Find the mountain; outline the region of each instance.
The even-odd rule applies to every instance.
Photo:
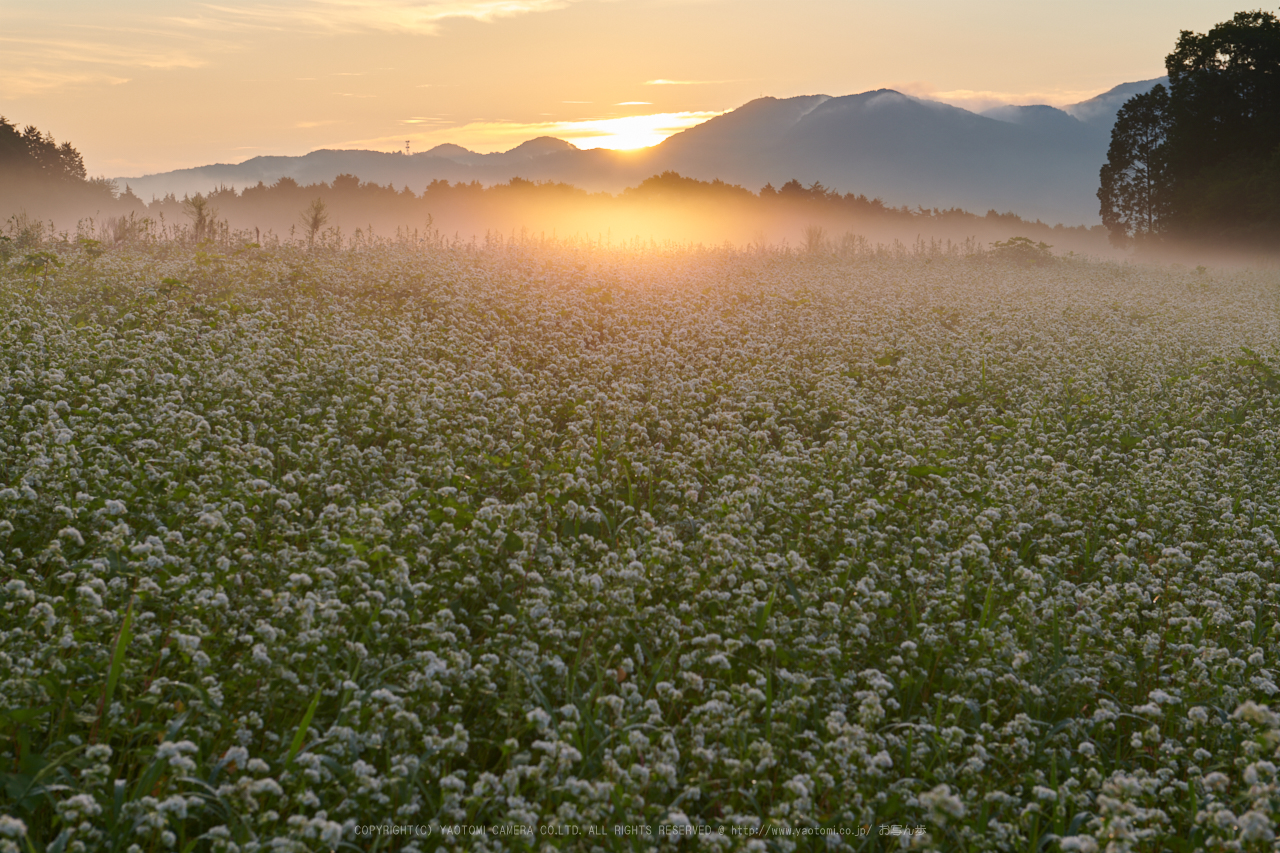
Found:
[[[321,149],[300,157],[261,156],[236,164],[217,164],[140,177],[116,179],[120,185],[128,184],[140,197],[192,194],[225,185],[240,188],[254,185],[260,181],[270,184],[283,177],[291,178],[302,184],[329,182],[339,174],[355,174],[363,181],[414,187],[419,190],[432,180],[481,180],[487,182],[504,181],[519,174],[535,161],[571,152],[585,154],[569,143],[548,136],[527,141],[509,151],[483,154],[452,144],[439,145],[425,152],[410,155],[357,149]]]
[[[466,162],[471,158],[482,157],[483,155],[452,143],[446,143],[433,147],[419,156],[436,157],[453,160],[459,162]]]
[[[1005,105],[984,111],[980,115],[1000,121],[1042,131],[1051,134],[1061,133],[1080,134],[1085,127],[1091,127],[1064,110],[1046,105],[1037,105],[1023,106]]]
[[[1105,130],[1109,134],[1118,112],[1125,102],[1134,96],[1149,91],[1157,85],[1168,85],[1168,76],[1164,76],[1150,80],[1121,84],[1104,93],[1082,102],[1064,107],[1064,111],[1081,121]]]
[[[886,199],[892,203],[912,203],[943,208],[957,206],[984,211],[992,207],[1060,221],[1089,221],[1097,209],[1093,196],[1100,161],[1094,135],[1082,127],[1077,134],[1048,134],[1038,127],[997,120],[945,104],[910,97],[889,89],[823,100],[820,104],[796,104],[798,117],[763,154],[723,157],[718,166],[719,177],[752,186],[766,179],[776,184],[791,178]],[[661,158],[667,148],[679,150],[682,134],[677,134],[654,149],[664,165],[694,177],[709,178],[711,170],[680,156]]]
[[[757,99],[640,151],[581,150],[562,140],[541,136],[507,151],[482,154],[448,143],[414,155],[360,150],[318,150],[301,157],[256,157],[239,164],[219,164],[149,176],[116,179],[141,196],[203,192],[221,185],[243,187],[288,177],[304,184],[330,181],[344,172],[370,182],[421,189],[432,180],[502,182],[518,177],[530,180],[567,182],[589,190],[618,191],[667,170],[703,180],[718,179],[756,189],[767,182],[779,185],[791,179],[880,198],[893,205],[1011,210],[1025,217],[1072,224],[1098,222],[1096,191],[1115,115],[1125,100],[1167,78],[1122,84],[1092,99],[1058,109],[1045,105],[999,107],[980,114],[886,89],[839,97],[823,95]]]
[[[812,111],[831,99],[825,95],[795,97],[782,100],[770,97],[757,99],[743,106],[673,135],[652,149],[656,156],[681,161],[687,168],[699,166],[715,168],[726,161],[750,160],[770,154],[783,140],[788,131]]]

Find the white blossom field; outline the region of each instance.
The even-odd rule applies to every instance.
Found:
[[[152,244],[108,248],[84,241],[13,254],[0,269],[0,851],[605,850],[1274,850],[1280,817],[1280,576],[1280,273],[1148,267],[1065,259],[1027,268],[990,254],[866,253],[381,244],[349,249]]]

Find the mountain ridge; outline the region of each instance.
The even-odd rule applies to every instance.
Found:
[[[981,113],[883,88],[844,96],[807,95],[784,98],[762,97],[680,132],[651,147],[629,152],[579,148],[555,137],[536,137],[503,152],[479,153],[449,142],[415,154],[349,149],[320,149],[298,157],[262,155],[237,164],[223,163],[115,180],[142,195],[190,194],[228,185],[241,188],[289,177],[301,183],[331,182],[338,174],[356,174],[363,181],[421,189],[434,180],[503,183],[513,178],[570,183],[588,190],[617,192],[659,172],[672,171],[703,180],[718,179],[752,188],[793,179],[885,199],[895,204],[1011,210],[1047,221],[1094,224],[1098,219],[1095,193],[1116,113],[1127,98],[1166,80],[1157,78],[1122,84],[1085,101],[1058,108],[1046,105],[1002,106]]]

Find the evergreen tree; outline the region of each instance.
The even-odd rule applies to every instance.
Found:
[[[1270,12],[1240,12],[1203,35],[1183,30],[1173,52],[1166,59],[1175,129],[1170,154],[1172,164],[1179,174],[1190,176],[1220,162],[1269,156],[1280,143],[1280,19]]]
[[[1113,129],[1107,164],[1101,170],[1101,214],[1114,242],[1126,242],[1133,237],[1165,235],[1203,243],[1274,246],[1280,239],[1280,18],[1266,11],[1241,12],[1203,34],[1183,30],[1173,52],[1165,58],[1171,84],[1130,100],[1122,110]]]
[[[30,178],[45,178],[57,180],[82,181],[86,180],[86,172],[82,157],[76,149],[66,142],[58,145],[52,136],[29,125],[20,131],[16,126],[0,115],[0,173],[7,177]]]
[[[1158,235],[1164,227],[1170,200],[1166,151],[1169,128],[1169,94],[1163,85],[1157,85],[1153,90],[1130,99],[1120,110],[1113,128],[1107,163],[1101,170],[1101,186],[1098,192],[1102,218],[1114,244],[1123,245],[1136,238],[1140,241]]]

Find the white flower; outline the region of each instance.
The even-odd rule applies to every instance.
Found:
[[[1241,815],[1238,819],[1241,840],[1247,842],[1272,842],[1275,838],[1274,825],[1268,815],[1260,811],[1252,810]]]
[[[526,719],[534,724],[539,731],[544,731],[550,726],[552,719],[550,715],[542,708],[534,708],[526,713]]]
[[[21,839],[26,835],[27,831],[26,824],[21,820],[6,814],[0,814],[0,837],[15,839]]]
[[[1224,791],[1228,789],[1230,785],[1230,778],[1221,772],[1215,771],[1203,776],[1203,784],[1211,791]]]
[[[57,804],[57,810],[62,819],[70,823],[74,823],[80,820],[93,817],[102,813],[102,808],[90,794],[79,794],[69,797]]]
[[[1259,705],[1252,701],[1246,701],[1233,712],[1232,718],[1274,728],[1280,725],[1280,718],[1266,706]]]
[[[964,804],[959,797],[951,793],[950,787],[944,783],[919,795],[920,802],[935,818],[945,822],[947,818],[962,818],[966,812]]]
[[[75,545],[80,547],[84,546],[85,541],[80,531],[72,527],[67,527],[59,530],[58,537],[66,539]]]

